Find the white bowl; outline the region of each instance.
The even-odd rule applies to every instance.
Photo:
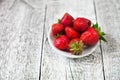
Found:
[[[48,34],[48,41],[53,50],[55,50],[57,54],[63,55],[63,56],[71,58],[80,58],[88,55],[92,53],[96,48],[98,44],[98,42],[96,45],[88,47],[83,50],[82,54],[78,55],[74,55],[69,52],[67,52],[57,49],[54,45],[54,39],[52,35],[51,36],[51,32],[52,28],[50,27]]]

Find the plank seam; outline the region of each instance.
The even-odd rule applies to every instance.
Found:
[[[103,56],[102,49],[101,40],[100,42],[100,48],[102,60],[102,67],[104,80],[107,80],[105,78],[105,74],[104,65]]]
[[[101,42],[100,40],[100,52],[101,50],[100,54],[101,53],[102,65],[103,77],[104,80],[106,80],[105,76],[104,63],[103,58],[103,54]],[[97,16],[97,12],[96,7],[95,0],[93,0],[94,9],[95,11],[95,15],[96,21],[98,21]]]
[[[69,66],[72,78],[72,80],[74,80],[73,74],[72,71],[70,64],[70,59],[69,62]]]
[[[41,70],[42,60],[43,50],[44,38],[45,27],[46,17],[47,10],[47,6],[46,4],[45,9],[44,22],[43,28],[43,32],[42,36],[43,34],[42,39],[42,43],[41,52],[40,63],[39,76],[39,80],[41,80]]]
[[[67,72],[66,67],[65,67],[66,79],[67,80]]]

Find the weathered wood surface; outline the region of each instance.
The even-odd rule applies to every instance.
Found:
[[[39,10],[37,10],[32,7],[21,0],[0,0],[0,80],[38,80],[39,78],[40,59],[41,54],[42,40],[43,39],[42,36],[44,22],[45,8],[44,8],[45,6],[41,4],[41,9]]]
[[[104,69],[105,75],[104,73],[105,79],[106,80],[120,80],[120,0],[95,0],[96,7],[97,13],[98,21],[102,28],[106,33],[107,34],[106,37],[108,41],[107,43],[102,42],[101,46],[102,48],[103,59],[104,65]]]
[[[120,80],[120,63],[119,65],[120,57],[120,32],[119,24],[120,20],[120,1],[118,0],[63,0],[0,0],[0,80]],[[107,33],[106,37],[108,41],[107,43],[100,42],[100,44],[95,51],[91,55],[78,59],[70,59],[56,54],[56,53],[50,46],[48,42],[47,35],[47,33],[52,24],[56,22],[58,18],[62,17],[62,16],[65,12],[69,12],[71,14],[75,17],[82,16],[90,19],[94,22],[98,21],[103,30]]]
[[[46,11],[45,29],[44,34],[44,44],[42,56],[41,72],[40,77],[41,80],[103,80],[103,74],[102,63],[100,47],[99,46],[93,54],[83,58],[79,59],[72,59],[66,58],[57,54],[49,45],[48,41],[47,40],[47,33],[52,24],[56,22],[58,17],[59,18],[63,16],[62,15],[66,12],[67,12],[71,13],[74,17],[80,16],[83,16],[88,18],[92,20],[94,23],[96,20],[96,18],[94,9],[94,5],[92,0],[79,0],[81,1],[76,0],[72,1],[73,0],[68,1],[69,0],[65,1],[48,1]],[[88,5],[85,5],[86,4]]]

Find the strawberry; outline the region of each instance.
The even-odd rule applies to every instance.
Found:
[[[90,28],[86,31],[83,33],[82,33],[80,38],[83,42],[85,45],[90,46],[94,45],[98,42],[99,38],[98,32],[93,28],[92,27]]]
[[[78,18],[74,21],[73,26],[74,24],[74,29],[75,29],[80,32],[84,32],[85,31],[90,27],[91,23],[92,22],[85,18]]]
[[[98,28],[98,24],[97,22],[94,26],[93,24],[93,27],[91,27],[86,31],[81,34],[80,40],[82,40],[82,41],[85,45],[90,46],[95,45],[98,41],[99,39],[105,41],[106,43],[106,39],[103,37],[105,34],[106,33],[99,31],[101,30],[99,26]]]
[[[61,20],[60,19],[60,23],[64,25],[65,27],[68,26],[72,26],[74,18],[68,13],[65,13]]]
[[[61,50],[66,50],[68,48],[69,40],[67,36],[63,35],[61,35],[61,36],[55,39],[54,42],[55,47]]]
[[[83,17],[79,17],[80,20],[87,22],[90,27],[91,25],[91,21],[88,19]]]
[[[67,26],[65,29],[65,32],[67,36],[71,39],[80,37],[80,34],[72,28]]]
[[[64,26],[63,25],[59,23],[56,23],[52,25],[52,35],[55,37],[62,33],[64,30]]]
[[[83,50],[84,44],[83,46],[82,40],[81,42],[79,38],[75,38],[71,40],[68,46],[69,48],[69,50],[72,54],[77,55],[81,54]]]

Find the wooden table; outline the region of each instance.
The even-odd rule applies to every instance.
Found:
[[[0,0],[0,80],[120,80],[120,0]],[[65,12],[69,13],[75,17],[82,16],[90,19],[94,22],[98,22],[104,32],[106,32],[107,43],[101,42],[100,43],[100,44],[97,48],[91,55],[78,59],[70,59],[57,54],[56,53],[51,47],[48,42],[47,33],[52,24],[56,22],[58,18],[62,17]]]

